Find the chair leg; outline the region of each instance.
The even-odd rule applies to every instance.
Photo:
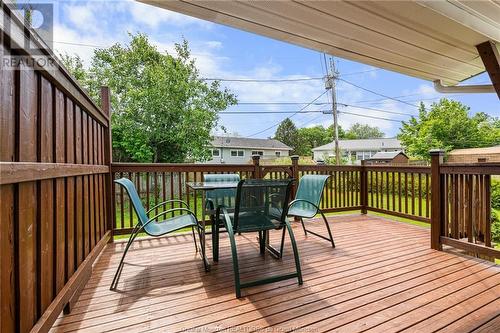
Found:
[[[299,254],[298,250],[294,236],[290,223],[286,219],[285,224],[289,234],[292,247],[294,255],[295,263],[297,274],[298,281],[299,285],[302,285],[303,283],[302,275],[301,270]]]
[[[119,264],[115,274],[112,282],[110,286],[110,290],[115,290],[117,286],[122,269],[123,269],[124,259],[132,243],[135,239],[136,237],[139,233],[142,228],[142,227],[134,231],[133,229],[133,231],[130,237],[126,246]]]
[[[239,267],[237,253],[237,249],[236,245],[234,232],[231,224],[224,221],[225,226],[230,240],[231,249],[232,253],[233,269],[234,273],[235,289],[236,296],[237,298],[241,298],[241,286],[239,272]]]
[[[280,248],[280,258],[283,258],[284,247],[285,235],[286,229],[284,226],[282,233],[281,243]]]
[[[320,212],[323,218],[328,232],[329,238],[331,242],[333,248],[335,248],[335,244],[333,238],[330,227],[326,218],[322,211],[320,209]]]
[[[302,217],[300,217],[300,219],[304,233],[305,233],[305,236],[307,236],[307,231]]]
[[[213,227],[212,228],[212,236],[213,256],[213,260],[214,262],[218,262],[219,260],[219,227],[218,223],[214,223]]]
[[[192,226],[192,234],[194,242],[195,250],[197,254],[198,251],[197,243],[195,235],[194,226]]]

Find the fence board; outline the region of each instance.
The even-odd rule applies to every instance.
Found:
[[[27,331],[37,320],[37,294],[36,290],[37,278],[37,248],[36,244],[37,236],[37,182],[26,182],[18,185],[17,196],[17,246],[16,251],[18,255],[16,259],[19,307],[18,312],[19,327],[20,331]],[[35,72],[27,66],[21,65],[19,73],[19,110],[17,148],[19,161],[32,162],[37,162],[38,114],[37,93],[38,89],[37,84],[38,80]]]

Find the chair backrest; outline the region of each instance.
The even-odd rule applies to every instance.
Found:
[[[138,194],[135,186],[132,181],[126,178],[122,178],[114,181],[114,182],[124,187],[131,201],[131,203],[139,219],[139,223],[144,224],[149,220],[145,210]]]
[[[214,190],[206,191],[206,198],[212,201],[214,205],[214,209],[219,205],[224,205],[227,207],[233,207],[235,203],[236,193],[236,189],[218,189]],[[240,176],[237,174],[204,174],[204,182],[211,183],[229,183],[234,182],[236,183],[240,181]]]
[[[288,204],[290,200],[290,195],[293,179],[275,180],[250,179],[248,180],[242,180],[238,183],[234,215],[234,228],[236,231],[241,227],[245,227],[240,224],[245,222],[240,218],[243,214],[248,215],[263,216],[271,220],[276,220],[284,224],[288,211]],[[275,213],[279,210],[279,214]]]
[[[317,206],[319,206],[324,188],[326,182],[330,175],[303,175],[300,179],[295,199],[303,199],[309,201],[313,203]],[[301,204],[299,201],[296,205],[307,207],[309,210],[312,206],[305,203]]]

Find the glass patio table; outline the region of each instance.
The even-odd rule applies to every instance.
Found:
[[[206,204],[206,192],[208,191],[224,189],[237,189],[238,185],[238,182],[187,182],[186,185],[194,191],[196,196],[197,192],[201,192],[202,200],[202,213],[201,220],[197,222],[201,225],[200,249],[199,250],[203,258],[205,269],[206,272],[210,271],[210,262],[206,254],[206,223],[205,216],[215,214],[215,209],[207,209]],[[269,243],[269,237],[266,237],[265,249],[267,249],[272,256],[278,259],[281,257],[280,252],[273,247]],[[265,232],[268,234],[269,230]]]
[[[201,227],[200,248],[200,252],[203,257],[205,269],[207,272],[210,271],[210,262],[206,254],[206,234],[205,225],[206,227],[205,216],[215,214],[215,210],[207,209],[206,204],[206,192],[209,191],[221,189],[236,189],[238,185],[238,182],[187,182],[186,185],[194,191],[196,196],[197,192],[201,192],[202,200],[202,212],[201,219],[199,223]]]

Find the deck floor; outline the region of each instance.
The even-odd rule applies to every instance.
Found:
[[[329,218],[337,247],[333,250],[326,241],[311,236],[305,237],[299,224],[294,224],[294,230],[299,246],[304,282],[301,287],[293,280],[244,289],[242,299],[235,298],[229,243],[226,235],[222,235],[220,260],[209,273],[205,273],[190,236],[184,235],[137,241],[129,252],[117,291],[109,291],[109,286],[124,247],[124,243],[115,243],[108,246],[96,263],[91,278],[71,314],[60,317],[52,328],[53,332],[66,331],[99,332],[115,331],[138,332],[209,332],[222,330],[228,332],[323,332],[327,331],[344,332],[500,332],[500,267],[481,260],[451,253],[429,250],[429,230],[372,216],[345,215]],[[282,261],[260,256],[255,234],[244,234],[237,237],[243,280],[293,270],[293,265],[290,244],[286,243],[286,254]],[[315,231],[326,231],[320,220],[307,224]],[[279,233],[274,231],[272,241],[278,242]]]

